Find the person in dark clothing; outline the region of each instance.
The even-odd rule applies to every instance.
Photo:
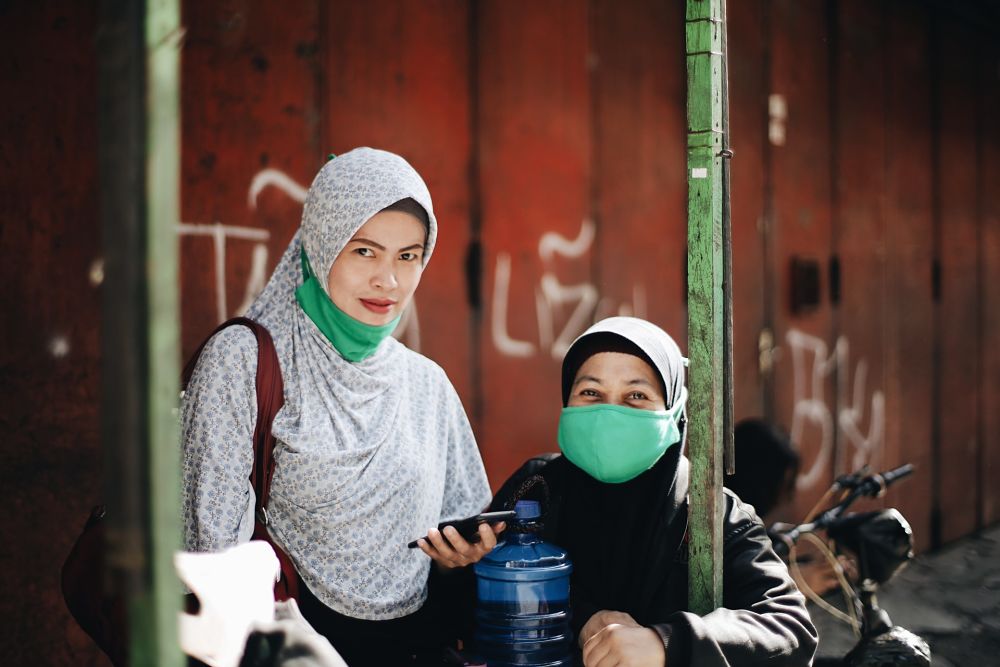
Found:
[[[586,667],[611,665],[708,666],[739,665],[809,665],[816,647],[816,633],[801,597],[784,564],[774,553],[763,525],[753,512],[729,491],[724,498],[723,607],[701,617],[687,610],[688,461],[682,454],[686,421],[683,357],[674,341],[660,327],[636,318],[614,317],[595,324],[573,343],[562,364],[563,405],[559,427],[560,455],[531,459],[503,485],[492,503],[495,510],[510,507],[520,496],[544,488],[548,498],[543,537],[567,550],[575,566],[571,578],[571,607],[582,663]]]
[[[760,517],[765,518],[777,507],[791,500],[795,494],[795,487],[800,465],[800,458],[789,437],[775,425],[764,420],[755,418],[742,420],[735,425],[734,433],[736,473],[725,478],[725,485],[745,503],[752,505]]]
[[[735,462],[735,474],[725,477],[725,485],[745,503],[752,505],[765,525],[771,525],[775,520],[775,509],[786,505],[794,499],[800,463],[800,458],[789,436],[776,425],[762,419],[748,418],[737,423],[734,430]],[[839,586],[838,576],[828,560],[822,557],[810,556],[807,549],[798,559],[796,568],[792,570],[796,582],[802,590],[807,588],[821,595]],[[853,564],[843,557],[841,563],[850,577],[854,569]]]

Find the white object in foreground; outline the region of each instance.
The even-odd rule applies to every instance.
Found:
[[[220,552],[204,553],[177,552],[174,556],[174,564],[180,578],[199,599],[200,611],[195,615],[180,612],[178,629],[181,648],[187,654],[213,667],[238,667],[252,624],[274,622],[274,600],[273,587],[280,573],[280,565],[272,547],[264,541],[252,541]]]

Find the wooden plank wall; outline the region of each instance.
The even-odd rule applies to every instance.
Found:
[[[768,14],[768,2],[763,0],[727,3],[730,97],[729,112],[734,156],[731,166],[732,206],[731,210],[733,246],[740,250],[732,256],[733,284],[734,313],[733,350],[734,385],[739,388],[734,394],[734,414],[739,415],[763,415],[768,403],[765,391],[771,373],[761,373],[760,332],[766,328],[770,274],[765,269],[771,253],[765,249],[766,229],[765,198],[769,185],[767,164],[765,160],[768,82],[764,62],[768,47],[765,27]]]
[[[936,154],[936,258],[940,265],[940,295],[936,342],[937,362],[934,403],[949,408],[935,411],[939,416],[938,443],[934,464],[938,473],[933,495],[938,504],[940,520],[936,528],[944,540],[967,533],[976,522],[976,493],[963,492],[976,477],[980,464],[977,453],[981,446],[979,429],[980,389],[978,382],[980,363],[981,269],[977,259],[980,233],[978,186],[977,135],[969,129],[976,128],[980,111],[975,104],[978,68],[966,65],[975,57],[975,30],[953,19],[945,18],[935,26],[934,46],[938,56],[934,78],[940,91],[935,106],[937,131]]]
[[[766,27],[768,55],[765,68],[768,79],[767,100],[763,102],[768,118],[765,126],[766,182],[762,227],[770,261],[766,264],[765,319],[766,338],[760,348],[762,370],[767,374],[766,415],[789,431],[802,456],[797,503],[783,516],[787,521],[805,513],[830,484],[838,429],[836,415],[836,327],[827,270],[832,257],[833,221],[832,171],[838,158],[833,142],[831,41],[835,39],[822,4],[783,0],[770,4]],[[814,262],[820,275],[818,301],[810,307],[792,310],[792,262]],[[734,31],[732,41],[739,43]]]
[[[837,119],[834,138],[837,161],[833,168],[835,204],[833,254],[839,261],[840,272],[839,300],[834,303],[836,310],[836,425],[834,471],[853,470],[868,462],[877,470],[885,466],[886,428],[885,408],[887,387],[885,343],[891,321],[888,298],[887,254],[888,250],[886,207],[888,202],[886,156],[887,43],[885,39],[885,9],[882,3],[868,3],[863,0],[842,1],[835,19],[838,43],[834,80],[834,112]]]
[[[591,82],[587,67],[590,45],[587,6],[576,2],[531,3],[515,13],[502,1],[480,3],[477,27],[479,110],[478,129],[484,288],[484,325],[481,330],[481,439],[485,444],[487,470],[496,485],[533,452],[554,450],[560,385],[555,352],[566,338],[565,325],[581,299],[593,298],[591,271],[593,231],[590,206]],[[530,394],[533,408],[525,411],[523,399]]]
[[[928,418],[933,419],[934,338],[926,333],[934,330],[933,256],[934,252],[933,201],[933,139],[930,77],[925,76],[928,69],[930,12],[926,7],[902,0],[885,4],[886,61],[885,120],[885,216],[886,234],[885,337],[882,348],[873,354],[886,357],[885,451],[882,468],[912,462],[920,471],[932,471],[932,429],[927,427]],[[884,502],[917,519],[916,540],[921,549],[931,544],[932,534],[926,528],[932,505],[932,474],[919,474],[889,492]],[[913,415],[927,415],[915,420]]]
[[[979,267],[979,353],[981,357],[979,372],[979,433],[976,457],[979,463],[975,486],[981,525],[987,525],[1000,520],[1000,443],[1000,363],[1000,195],[996,186],[1000,181],[1000,128],[994,120],[1000,116],[1000,39],[986,39],[979,33],[979,46],[975,51],[979,66],[977,73],[979,97],[977,103],[978,115],[976,120],[977,208],[979,231],[976,256]],[[974,253],[969,249],[968,256],[970,263]],[[942,449],[948,443],[941,441]]]
[[[85,665],[102,663],[99,651],[66,613],[59,588],[58,571],[102,490],[98,411],[100,386],[99,363],[101,242],[97,203],[97,65],[93,47],[97,16],[96,3],[6,3],[0,10],[0,76],[5,94],[0,110],[0,296],[0,483],[7,511],[0,547],[0,567],[7,577],[0,605],[5,664]]]
[[[495,486],[531,453],[555,450],[561,352],[595,316],[636,313],[664,325],[685,349],[684,174],[685,82],[681,4],[646,0],[526,3],[400,0],[388,3],[241,0],[184,3],[181,271],[183,346],[186,355],[219,320],[238,313],[261,287],[298,226],[304,189],[329,154],[368,144],[400,152],[425,176],[435,200],[442,236],[400,337],[443,365],[464,399]],[[921,549],[956,539],[1000,518],[1000,268],[1000,135],[999,26],[973,21],[949,3],[768,0],[729,2],[732,89],[736,416],[766,415],[793,432],[804,459],[798,499],[782,518],[801,516],[836,475],[864,462],[881,468],[913,460],[919,473],[884,500],[905,510]],[[25,601],[8,597],[0,606],[19,639],[9,660],[67,664],[102,664],[61,608],[54,577],[89,504],[99,499],[98,414],[100,231],[97,227],[95,2],[14,3],[0,7],[0,74],[13,102],[0,109],[0,224],[5,322],[0,342],[4,439],[0,447],[0,481],[14,507],[10,521],[16,538],[0,549],[0,566],[25,574]],[[819,280],[816,304],[792,311],[792,260],[813,261]]]

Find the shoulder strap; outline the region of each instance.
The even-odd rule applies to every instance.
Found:
[[[258,353],[256,378],[257,416],[253,437],[254,451],[254,463],[250,478],[256,497],[255,513],[258,520],[267,525],[266,509],[274,467],[273,451],[274,443],[271,427],[275,416],[284,403],[282,375],[277,354],[270,332],[262,325],[245,317],[237,317],[226,321],[216,328],[203,342],[185,366],[182,376],[182,387],[186,388],[198,360],[208,340],[225,328],[235,325],[245,326],[253,332],[257,340]]]

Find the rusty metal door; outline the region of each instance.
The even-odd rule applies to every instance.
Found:
[[[479,431],[491,480],[495,485],[534,452],[556,450],[555,431],[560,399],[558,360],[579,326],[585,323],[597,301],[591,266],[595,230],[589,206],[591,139],[590,83],[587,66],[589,49],[586,6],[579,3],[529,4],[512,13],[508,2],[481,2],[478,17],[479,142],[484,303],[481,336],[482,395]]]
[[[769,416],[788,429],[803,456],[796,503],[785,518],[792,520],[802,517],[832,481],[837,430],[835,382],[836,352],[833,294],[830,279],[832,261],[831,160],[832,142],[829,47],[830,29],[823,5],[788,0],[771,4],[766,28],[770,70],[767,104],[766,189],[762,217],[768,261],[763,297],[770,326],[763,329],[760,338],[761,371],[770,382]]]
[[[886,280],[884,309],[886,330],[880,353],[885,359],[885,440],[881,469],[912,462],[922,473],[889,492],[883,501],[911,517],[918,548],[922,549],[933,543],[930,518],[934,475],[931,446],[935,415],[933,400],[935,303],[932,278],[934,246],[932,145],[931,80],[927,75],[930,15],[928,8],[913,3],[897,2],[886,6],[885,27],[885,168]]]

